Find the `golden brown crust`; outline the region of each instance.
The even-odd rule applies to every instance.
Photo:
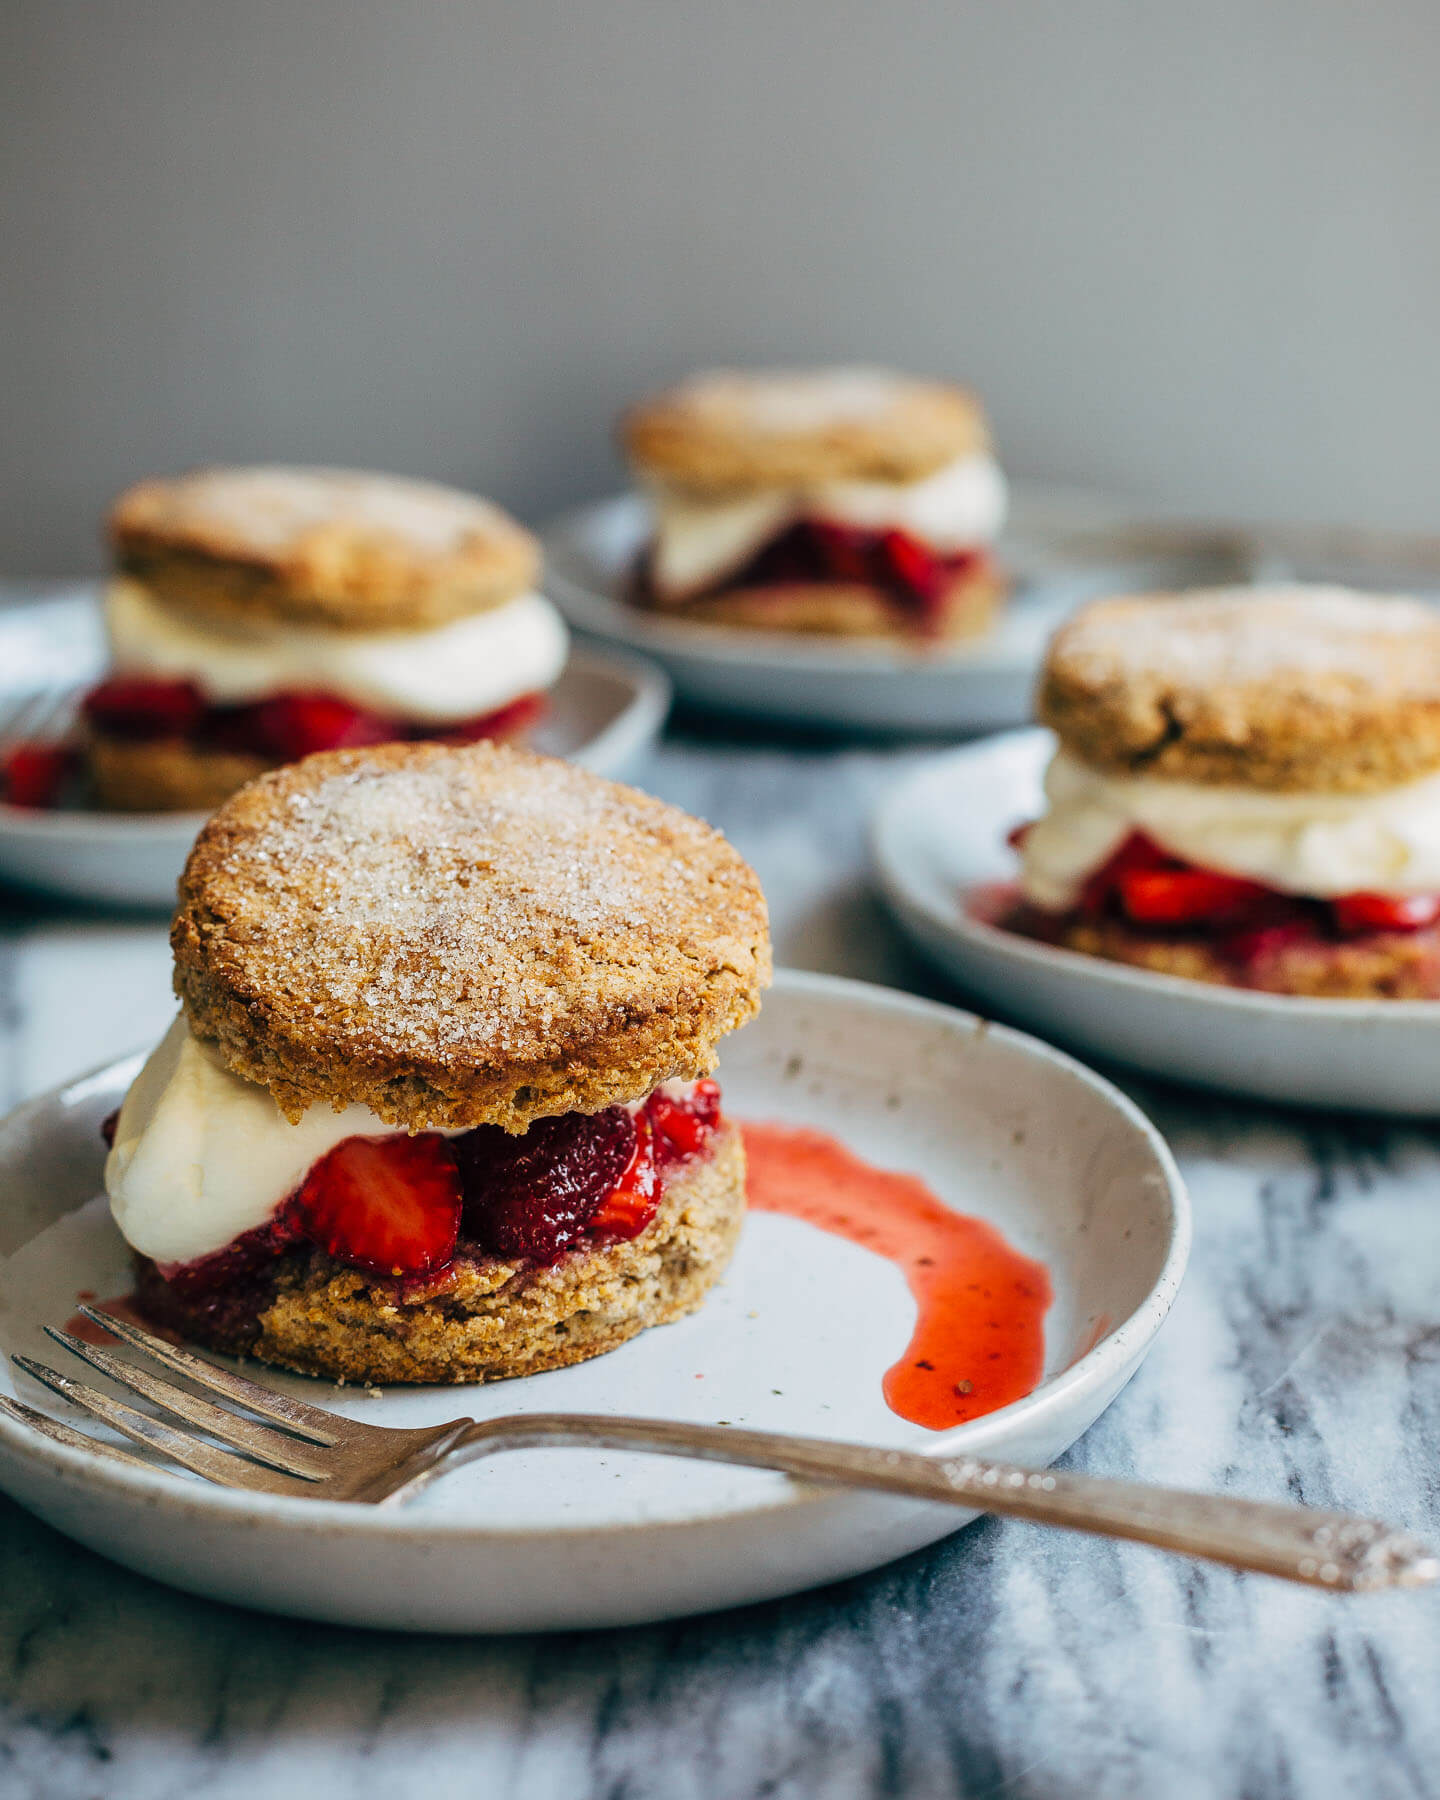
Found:
[[[291,1118],[312,1104],[367,1105],[387,1122],[410,1129],[491,1124],[522,1132],[533,1118],[635,1099],[669,1078],[696,1078],[713,1068],[719,1039],[755,1014],[771,968],[765,901],[754,873],[715,830],[664,803],[556,760],[486,743],[462,748],[399,744],[316,756],[250,784],[207,823],[187,861],[172,933],[176,985],[194,1029],[237,1074],[267,1086]]]
[[[697,1309],[731,1258],[745,1215],[745,1166],[740,1129],[727,1126],[715,1137],[711,1155],[682,1167],[668,1178],[656,1217],[638,1237],[586,1253],[574,1253],[543,1270],[497,1261],[457,1262],[454,1279],[404,1290],[336,1264],[319,1251],[292,1252],[284,1261],[278,1295],[261,1315],[259,1335],[236,1334],[198,1316],[185,1320],[187,1333],[213,1349],[237,1351],[308,1374],[365,1383],[481,1383],[565,1367],[611,1350],[650,1326],[667,1323]],[[142,1291],[156,1276],[141,1259]]]
[[[121,496],[110,513],[109,534],[122,569],[166,602],[192,614],[224,619],[265,619],[344,630],[407,630],[431,627],[503,604],[534,585],[539,569],[539,548],[531,535],[488,501],[434,484],[356,471],[261,467],[201,469],[174,478],[143,481]]]
[[[984,414],[975,396],[955,385],[914,379],[878,369],[835,368],[805,371],[707,371],[639,403],[623,416],[619,430],[624,450],[641,475],[698,494],[741,492],[839,479],[902,482],[921,479],[963,455],[989,453],[990,439]]]
[[[957,641],[982,635],[991,629],[1007,592],[1007,583],[992,563],[956,575],[941,594],[934,615],[923,618],[879,589],[863,585],[814,582],[728,588],[680,603],[648,602],[655,611],[671,617],[743,628],[851,638],[882,638],[905,643]]]
[[[1366,792],[1393,787],[1440,769],[1440,613],[1420,602],[1319,588],[1205,590],[1100,601],[1082,609],[1052,640],[1042,678],[1038,713],[1077,757],[1102,771],[1194,782],[1293,791]]]
[[[1299,997],[1362,999],[1440,999],[1440,930],[1380,934],[1352,940],[1300,942],[1282,945],[1243,970],[1203,940],[1147,936],[1118,921],[1075,920],[1062,929],[1059,941],[1071,950],[1159,973],[1203,982]]]
[[[240,752],[199,749],[181,740],[137,742],[110,737],[92,729],[86,737],[85,746],[96,806],[105,811],[140,813],[212,811],[233,793],[271,766],[264,758]]]

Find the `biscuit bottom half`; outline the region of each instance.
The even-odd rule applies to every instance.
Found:
[[[213,811],[241,787],[289,759],[200,743],[180,737],[137,741],[92,728],[85,734],[84,747],[95,803],[101,811],[134,812]],[[538,703],[532,710],[518,713],[513,727],[502,724],[489,735],[493,742],[524,744],[540,708]],[[435,737],[444,737],[443,728],[435,727]]]
[[[833,637],[879,637],[911,642],[920,639],[951,641],[981,636],[994,626],[1008,586],[993,569],[984,568],[957,576],[945,586],[923,630],[912,611],[900,605],[878,588],[846,583],[781,583],[720,589],[683,604],[664,605],[643,601],[666,615],[749,629],[807,633]]]
[[[1241,964],[1203,937],[1169,936],[1141,931],[1121,920],[1072,920],[1046,937],[1072,950],[1155,972],[1209,983],[1297,997],[1371,999],[1440,999],[1440,926],[1405,932],[1381,932],[1345,939],[1328,938],[1315,934],[1262,949]]]
[[[728,1123],[718,1131],[706,1153],[668,1172],[656,1216],[635,1238],[568,1253],[548,1267],[502,1260],[460,1247],[444,1277],[402,1283],[370,1276],[309,1247],[288,1251],[245,1286],[210,1297],[202,1308],[183,1303],[149,1259],[136,1256],[138,1306],[153,1322],[217,1351],[241,1354],[309,1374],[361,1383],[480,1383],[564,1367],[610,1351],[650,1326],[667,1323],[695,1310],[731,1260],[745,1212],[745,1160],[740,1130]]]

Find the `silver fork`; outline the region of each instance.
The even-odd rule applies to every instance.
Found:
[[[0,758],[24,742],[59,743],[73,724],[82,690],[67,686],[42,688],[17,694],[0,694]]]
[[[462,1417],[425,1429],[398,1429],[361,1423],[275,1393],[107,1313],[82,1305],[83,1316],[171,1372],[231,1404],[224,1406],[60,1329],[45,1328],[52,1339],[125,1389],[161,1407],[193,1429],[183,1431],[25,1355],[12,1358],[21,1369],[122,1435],[223,1486],[286,1496],[378,1504],[410,1496],[443,1471],[482,1456],[519,1448],[574,1446],[632,1450],[772,1469],[810,1481],[849,1485],[1143,1543],[1340,1592],[1422,1586],[1440,1578],[1440,1560],[1415,1538],[1366,1517],[987,1462],[968,1456],[947,1458],[728,1427],[634,1418],[553,1414],[517,1415],[481,1422]],[[153,1466],[2,1395],[0,1409],[56,1441],[143,1469]]]

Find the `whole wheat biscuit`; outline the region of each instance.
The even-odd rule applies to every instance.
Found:
[[[368,472],[316,468],[252,467],[199,469],[181,476],[143,481],[120,497],[109,516],[109,534],[121,569],[184,611],[219,618],[267,618],[305,625],[369,631],[420,629],[501,605],[534,585],[539,569],[539,548],[530,534],[486,500],[436,484]]]
[[[1367,792],[1393,787],[1440,769],[1440,613],[1418,601],[1324,587],[1218,589],[1104,600],[1087,606],[1057,633],[1048,651],[1039,695],[1039,715],[1078,758],[1103,771],[1203,783],[1313,792]]]
[[[176,985],[194,1029],[238,1075],[266,1085],[291,1118],[312,1104],[365,1104],[387,1122],[410,1129],[494,1124],[521,1132],[534,1118],[632,1100],[669,1078],[697,1078],[713,1067],[718,1039],[754,1015],[771,970],[766,907],[756,876],[717,831],[664,803],[551,758],[483,743],[461,748],[409,744],[326,753],[261,778],[233,798],[203,829],[183,873],[172,935]]]
[[[220,1309],[188,1311],[146,1258],[137,1258],[139,1297],[150,1316],[217,1350],[235,1352],[331,1379],[377,1383],[479,1383],[568,1366],[609,1351],[650,1326],[668,1323],[696,1309],[731,1259],[745,1213],[745,1163],[740,1131],[726,1126],[715,1136],[710,1153],[669,1174],[656,1215],[639,1236],[586,1252],[571,1252],[550,1268],[458,1255],[452,1273],[436,1283],[395,1284],[336,1263],[318,1249],[286,1252],[275,1270],[276,1289],[254,1323]]]
[[[620,421],[622,448],[642,476],[702,495],[796,486],[832,479],[901,483],[920,479],[962,456],[989,453],[990,441],[984,413],[974,395],[958,387],[869,368],[837,368],[808,371],[705,372],[637,404]]]

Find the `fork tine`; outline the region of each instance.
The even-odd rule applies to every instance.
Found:
[[[210,1435],[272,1467],[306,1479],[324,1480],[328,1471],[301,1453],[293,1438],[284,1437],[264,1426],[242,1418],[147,1371],[125,1362],[109,1350],[89,1345],[65,1331],[46,1325],[46,1335],[120,1385],[135,1392]]]
[[[0,1411],[53,1441],[138,1469],[151,1470],[153,1465],[114,1446],[75,1430],[68,1425],[7,1396],[0,1395]]]
[[[11,1361],[31,1376],[125,1436],[172,1459],[193,1472],[223,1486],[282,1494],[313,1492],[312,1484],[270,1469],[202,1443],[27,1356],[15,1354]]]
[[[59,739],[70,724],[78,692],[67,689],[43,688],[22,695],[0,714],[0,750],[25,741]]]
[[[11,699],[0,713],[0,748],[8,748],[11,743],[24,741],[30,734],[31,722],[44,714],[47,695],[43,689],[24,693]]]
[[[81,1315],[134,1348],[152,1356],[168,1368],[297,1435],[322,1446],[335,1446],[349,1422],[318,1408],[271,1391],[208,1362],[128,1322],[87,1304],[78,1306]]]

